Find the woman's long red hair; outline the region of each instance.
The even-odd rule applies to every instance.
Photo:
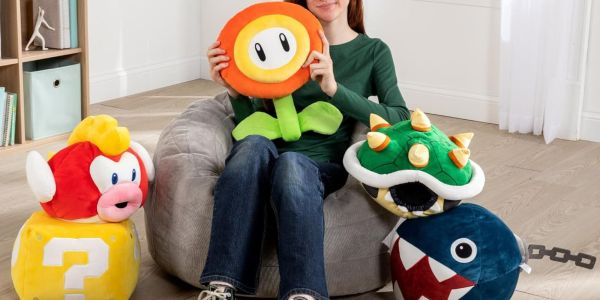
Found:
[[[347,17],[349,26],[355,31],[359,33],[365,34],[363,10],[363,0],[350,0],[348,8],[348,13]],[[286,0],[284,1],[300,5],[307,9],[307,0]]]

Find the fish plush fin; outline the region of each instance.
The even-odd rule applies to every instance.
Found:
[[[49,165],[44,159],[41,154],[35,151],[32,151],[28,153],[26,161],[26,175],[28,184],[39,202],[44,203],[48,202],[53,199],[56,192],[56,185],[54,177]]]
[[[141,159],[144,165],[148,177],[148,181],[152,182],[154,179],[154,174],[155,174],[153,162],[147,150],[140,144],[136,142],[132,141],[131,140],[130,145],[131,149],[135,151]]]

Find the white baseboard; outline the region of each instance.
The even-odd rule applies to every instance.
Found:
[[[476,121],[498,124],[498,97],[495,96],[483,95],[434,87],[416,83],[404,82],[400,82],[399,85],[404,98],[407,104],[410,109],[419,108],[425,112],[435,114]]]
[[[200,71],[200,78],[208,80],[211,80],[210,73],[210,66],[208,62],[208,58],[205,56],[204,55],[201,59],[200,64],[201,68],[200,66],[201,73]]]
[[[399,86],[409,108],[413,109],[417,107],[428,113],[436,114],[477,121],[498,124],[498,98],[494,96],[476,94],[435,87],[413,82],[400,82]],[[200,60],[201,68],[201,78],[210,80],[209,67],[208,60],[204,57]]]
[[[203,61],[201,56],[190,57],[178,59],[127,69],[114,71],[90,76],[90,103],[92,104],[104,101],[147,91],[200,78],[202,73]]]
[[[585,112],[582,114],[581,127],[581,133],[580,140],[586,140],[596,142],[600,142],[600,113],[590,112]]]

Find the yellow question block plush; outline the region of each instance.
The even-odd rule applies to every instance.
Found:
[[[129,299],[136,285],[141,258],[139,243],[134,224],[130,219],[116,223],[76,223],[53,218],[41,211],[33,214],[22,227],[14,244],[11,267],[14,286],[20,299],[104,299]]]

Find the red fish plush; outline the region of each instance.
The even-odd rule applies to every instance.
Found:
[[[28,183],[45,212],[52,217],[70,221],[90,223],[95,222],[120,222],[128,218],[143,205],[148,191],[148,181],[153,180],[154,170],[150,155],[141,145],[130,140],[128,129],[118,126],[115,119],[106,115],[88,117],[76,127],[69,139],[68,146],[52,156],[47,162],[38,152],[33,151],[28,154],[26,167]]]

